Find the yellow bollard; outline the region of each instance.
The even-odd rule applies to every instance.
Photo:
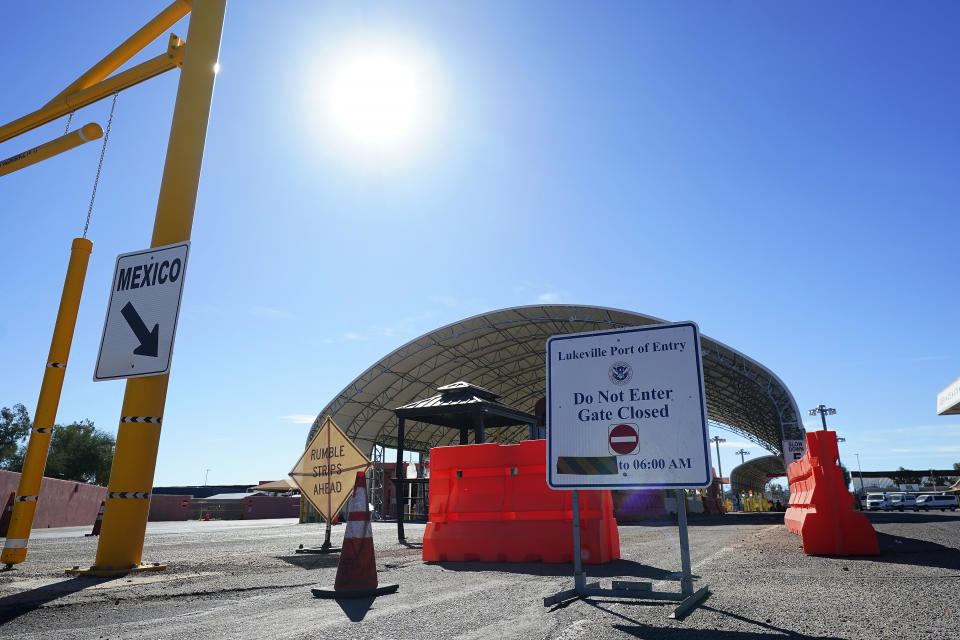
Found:
[[[62,294],[36,410],[7,537],[0,559],[0,563],[10,565],[23,562],[27,554],[27,545],[32,525],[60,398],[65,372],[73,337],[87,267],[93,244],[85,238],[75,238],[73,242]]]
[[[102,129],[97,123],[88,123],[79,129],[4,160],[0,160],[0,177],[9,174],[79,146],[87,142],[101,138],[104,134]]]
[[[169,374],[127,380],[101,532],[94,565],[87,570],[70,570],[66,572],[92,575],[117,575],[132,571],[165,569],[160,565],[141,565],[143,547]],[[225,11],[226,0],[203,0],[194,6],[189,24],[186,50],[178,89],[158,203],[151,246],[156,247],[190,239]]]

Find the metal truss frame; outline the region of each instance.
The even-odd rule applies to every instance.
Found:
[[[467,318],[429,332],[399,347],[355,378],[320,413],[307,438],[308,443],[327,414],[361,447],[395,447],[397,427],[392,409],[435,393],[436,388],[462,379],[500,394],[502,402],[526,410],[545,394],[545,341],[552,335],[665,323],[661,319],[627,311],[600,307],[572,305],[539,305],[504,309]],[[704,335],[700,337],[710,424],[743,436],[773,453],[780,454],[783,439],[802,438],[804,433],[797,406],[787,387],[771,371],[745,355]],[[405,440],[407,450],[426,452],[432,447],[458,444],[458,433],[441,427],[408,421]],[[527,426],[503,428],[500,442],[520,442],[528,437]]]

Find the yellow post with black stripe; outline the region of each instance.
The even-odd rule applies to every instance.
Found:
[[[116,575],[133,571],[163,569],[159,564],[141,565],[143,546],[169,375],[133,378],[127,381],[95,564],[87,570],[68,570],[68,572],[92,575]],[[192,11],[159,197],[151,245],[157,247],[190,239],[221,38],[226,0],[196,0]]]
[[[48,453],[76,323],[79,305],[92,246],[92,242],[84,238],[75,238],[73,242],[62,294],[36,410],[22,470],[11,520],[3,551],[0,555],[0,563],[10,565],[22,562],[26,559],[28,542]]]

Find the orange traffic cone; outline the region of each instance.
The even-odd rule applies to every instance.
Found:
[[[3,510],[2,514],[0,514],[0,537],[5,537],[7,534],[12,515],[15,498],[15,492],[11,491],[7,503]]]
[[[101,501],[101,504],[91,533],[85,535],[86,537],[95,536],[99,536],[100,534],[103,516],[105,505],[105,501]]]
[[[373,597],[393,593],[398,590],[399,584],[378,586],[376,566],[371,523],[366,494],[365,474],[358,471],[354,490],[349,505],[349,511],[339,564],[333,589],[311,589],[315,597],[330,598],[354,598]]]

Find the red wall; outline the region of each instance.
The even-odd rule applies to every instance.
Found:
[[[150,521],[184,521],[188,519],[189,507],[192,496],[188,495],[158,494],[152,494],[148,519]]]
[[[44,477],[41,484],[39,499],[32,528],[42,528],[87,525],[93,526],[101,501],[105,500],[107,491],[106,487]],[[15,492],[19,483],[20,474],[16,472],[0,470],[0,504],[5,505],[11,491]]]
[[[242,519],[259,519],[300,517],[300,496],[286,497],[258,495],[242,498]]]

